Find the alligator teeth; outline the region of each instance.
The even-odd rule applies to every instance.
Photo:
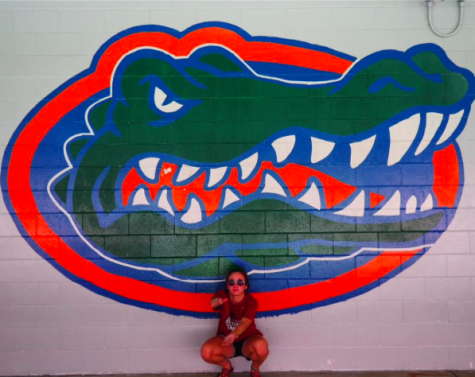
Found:
[[[420,122],[420,114],[415,114],[409,118],[404,120],[389,128],[390,136],[390,146],[388,160],[387,165],[391,166],[399,162],[403,157],[413,142],[417,134]]]
[[[208,183],[208,187],[212,187],[213,186],[221,180],[226,173],[227,169],[227,167],[220,167],[222,168],[218,168],[210,169],[209,179]]]
[[[239,199],[230,189],[226,188],[225,193],[225,197],[223,205],[223,209],[229,205],[237,201],[239,201]]]
[[[163,190],[159,198],[158,205],[158,207],[163,209],[172,215],[174,215],[174,212],[167,198],[168,194],[168,190]]]
[[[311,163],[316,163],[322,160],[328,156],[332,151],[335,145],[335,143],[331,142],[325,140],[312,137],[311,138],[312,147],[311,158]]]
[[[176,112],[176,111],[180,110],[183,106],[183,105],[175,101],[173,101],[165,105],[164,106],[165,99],[166,101],[167,96],[160,88],[156,87],[154,93],[154,102],[158,109],[163,112],[168,113]]]
[[[134,197],[132,205],[148,205],[150,204],[147,199],[145,194],[145,190],[142,188],[140,188],[136,193]]]
[[[177,182],[181,182],[187,179],[195,174],[199,169],[198,167],[188,166],[190,165],[183,164],[181,168],[178,176],[176,180]]]
[[[357,196],[348,206],[337,212],[335,212],[336,215],[362,217],[364,216],[365,202],[365,193],[363,189]]]
[[[274,149],[276,154],[277,160],[279,163],[283,161],[289,156],[293,149],[295,145],[296,138],[294,134],[289,136],[282,137],[278,139],[277,139],[271,144]]]
[[[377,135],[375,135],[367,139],[358,142],[350,143],[351,152],[351,156],[350,165],[353,169],[359,166],[366,158],[372,149]]]
[[[318,189],[317,188],[313,182],[310,187],[304,195],[299,199],[298,200],[310,206],[319,210],[321,209],[321,201]]]
[[[406,214],[412,214],[416,212],[417,204],[417,200],[415,196],[414,195],[410,197],[406,204]]]
[[[443,119],[443,114],[435,113],[427,113],[426,120],[426,125],[423,137],[415,153],[416,156],[423,152],[430,143],[432,139],[436,133]]]
[[[459,124],[463,116],[464,112],[464,110],[462,110],[455,114],[450,114],[449,119],[445,129],[439,140],[437,141],[436,145],[439,145],[446,141],[454,132]]]
[[[431,194],[430,193],[422,204],[420,210],[421,212],[433,209],[433,198]]]
[[[188,224],[195,224],[201,222],[202,218],[202,213],[200,205],[198,201],[194,198],[192,198],[191,201],[190,206],[186,213],[181,217],[181,221]]]
[[[256,166],[258,159],[258,153],[256,153],[243,160],[239,163],[241,167],[241,179],[243,180],[247,178],[252,172]]]
[[[156,176],[157,167],[160,160],[159,158],[151,157],[150,158],[146,158],[139,161],[139,166],[142,172],[145,176],[151,180],[154,180]]]
[[[399,191],[396,191],[393,195],[379,211],[374,214],[374,216],[398,216],[400,213],[401,199],[401,195]]]
[[[285,191],[279,183],[270,174],[266,174],[264,187],[262,191],[262,193],[266,193],[275,194],[286,197]]]

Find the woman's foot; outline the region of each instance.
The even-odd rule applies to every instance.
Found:
[[[219,376],[217,377],[229,377],[230,375],[233,371],[234,370],[232,366],[231,365],[230,369],[223,367],[221,373],[217,375]]]
[[[250,374],[251,377],[261,377],[261,374],[259,368],[257,368],[251,367]]]

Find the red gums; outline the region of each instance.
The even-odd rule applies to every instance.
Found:
[[[258,172],[251,180],[245,183],[240,182],[238,178],[238,169],[234,166],[227,180],[218,187],[211,189],[205,188],[206,178],[206,172],[204,172],[190,183],[182,186],[173,184],[172,180],[178,169],[177,165],[164,162],[161,168],[158,183],[150,183],[143,180],[134,167],[125,177],[122,186],[122,199],[124,207],[128,203],[131,195],[138,185],[144,184],[149,190],[152,202],[161,188],[166,187],[170,188],[174,204],[180,212],[184,209],[188,200],[188,196],[192,193],[198,196],[205,205],[207,216],[211,215],[217,211],[222,196],[222,192],[226,186],[230,186],[237,190],[244,197],[256,192],[260,188],[264,172],[269,171],[275,172],[283,181],[293,197],[301,193],[307,186],[308,178],[315,177],[321,182],[324,192],[327,208],[331,208],[342,202],[355,192],[357,188],[311,168],[295,164],[289,164],[281,168],[277,168],[270,162],[262,162]]]

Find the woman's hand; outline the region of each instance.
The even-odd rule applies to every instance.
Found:
[[[222,344],[224,346],[231,345],[238,337],[238,336],[232,333],[231,333],[225,337]]]
[[[229,299],[226,298],[222,299],[217,297],[213,297],[211,300],[211,306],[214,310],[215,309],[221,305]]]

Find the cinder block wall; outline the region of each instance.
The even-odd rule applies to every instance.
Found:
[[[441,46],[455,64],[475,72],[475,2],[466,1],[464,26],[456,36],[445,39],[435,36],[428,27],[426,5],[418,1],[221,2],[74,2],[12,2],[0,2],[0,146],[2,154],[16,128],[32,108],[51,92],[67,80],[87,68],[99,47],[117,33],[132,26],[154,24],[181,30],[204,21],[224,21],[240,27],[250,34],[285,38],[318,44],[360,58],[383,49],[405,50],[417,44],[430,42]],[[366,293],[341,302],[297,313],[257,319],[270,344],[271,355],[263,367],[265,371],[326,370],[475,369],[475,118],[472,114],[458,141],[464,161],[465,185],[455,218],[437,243],[416,263],[395,277]],[[94,293],[64,276],[37,254],[20,234],[2,199],[0,206],[0,375],[189,372],[215,371],[199,358],[200,345],[216,331],[216,320],[173,315],[124,304]],[[435,24],[444,32],[450,31],[457,21],[458,9],[455,2],[437,3],[434,14]],[[248,369],[248,363],[240,359],[234,363],[238,370]]]

